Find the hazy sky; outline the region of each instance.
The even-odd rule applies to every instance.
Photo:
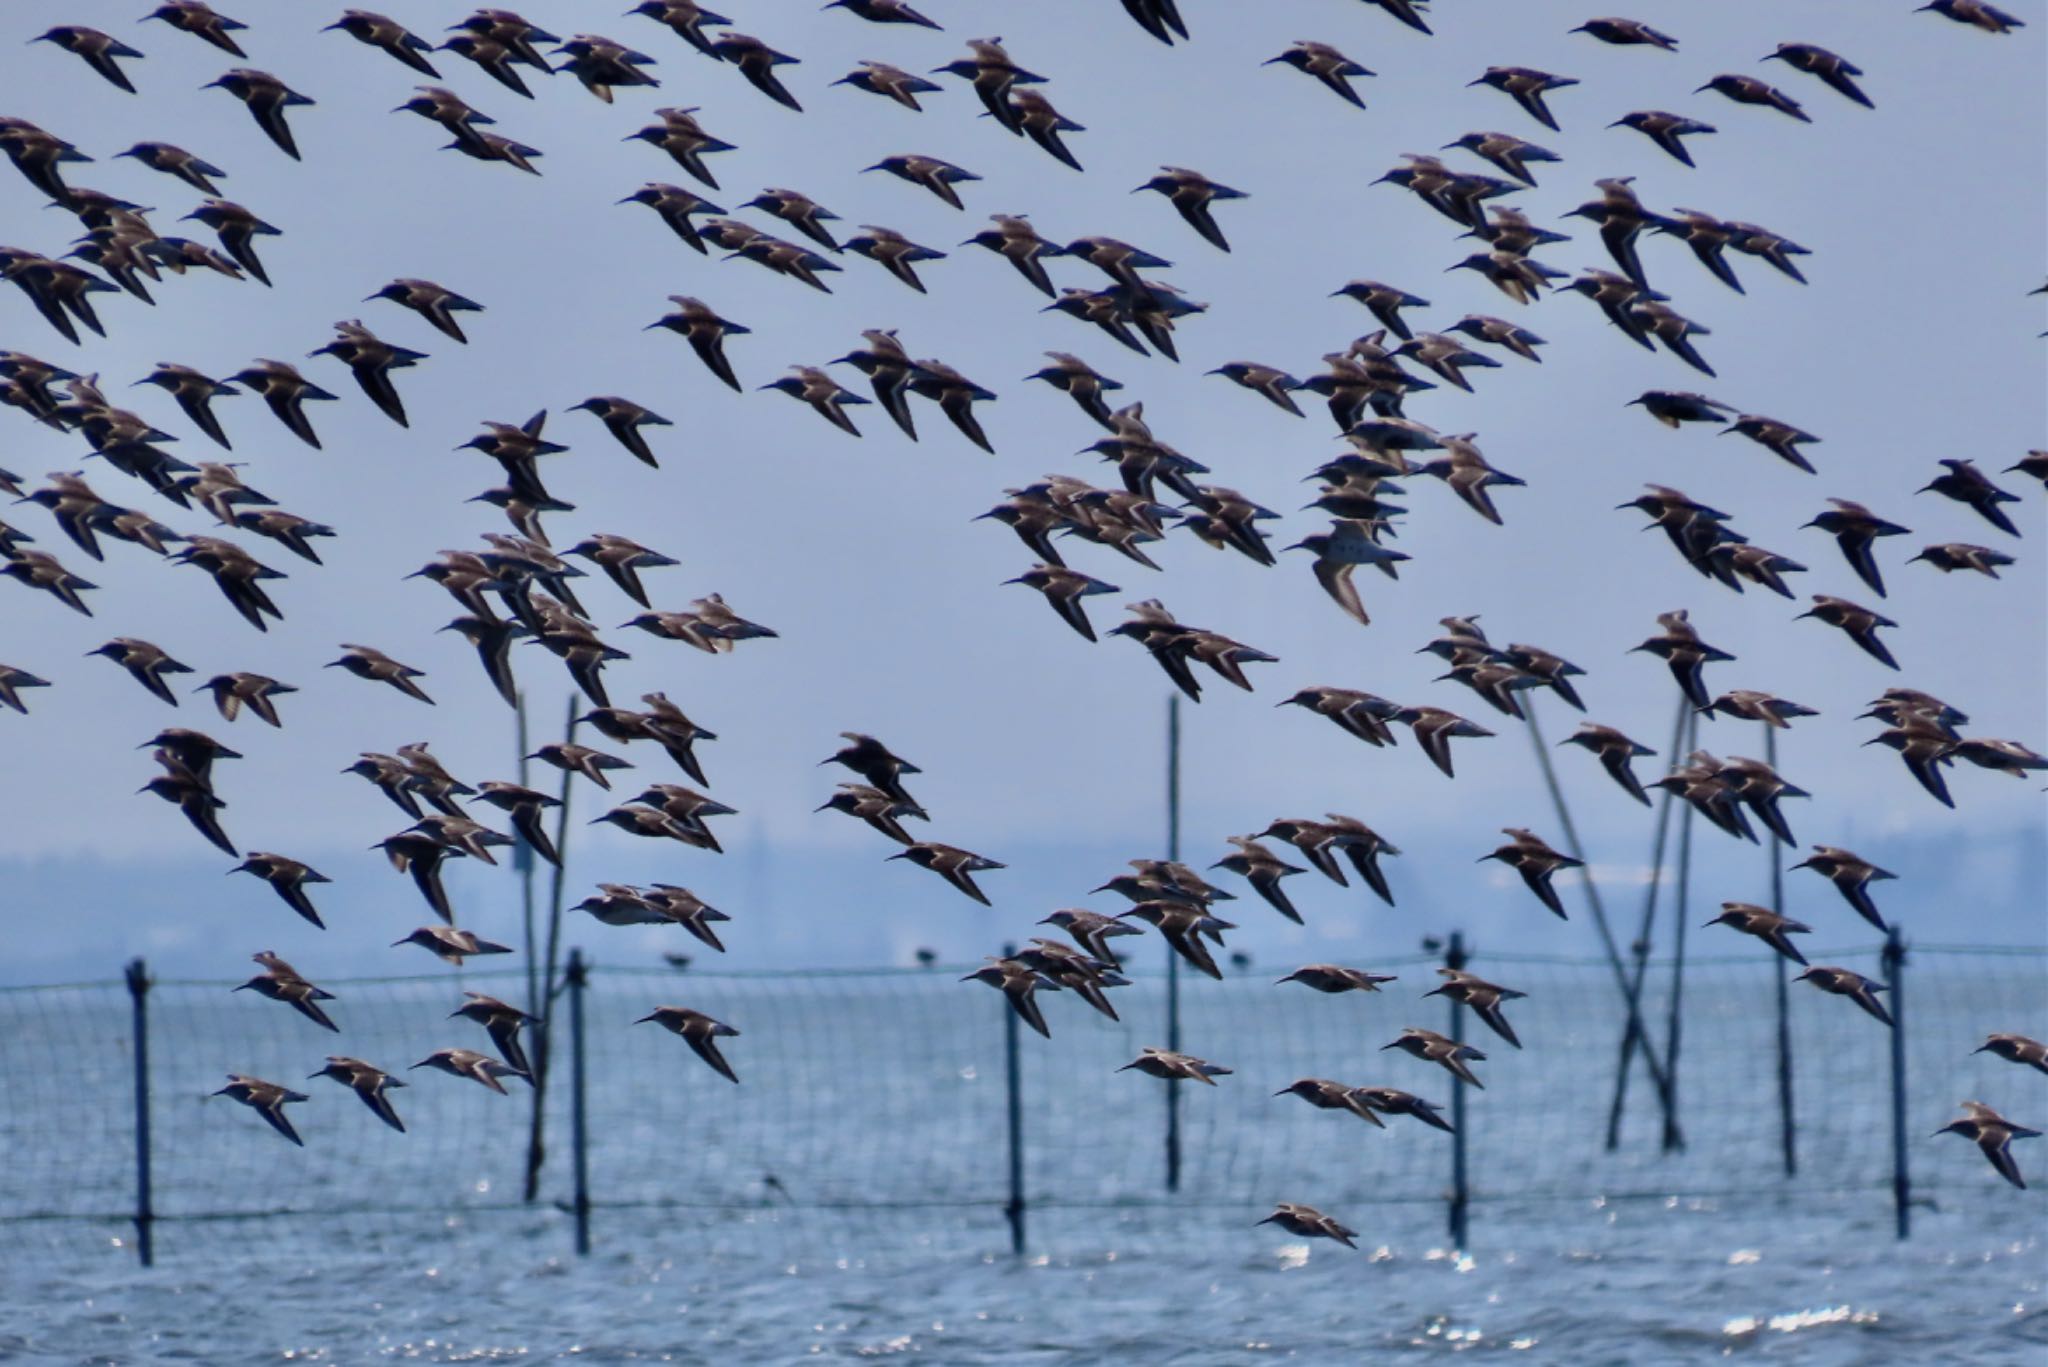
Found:
[[[340,6],[233,6],[250,59],[317,102],[290,115],[305,161],[289,162],[212,78],[239,62],[122,4],[17,0],[0,17],[0,112],[32,119],[97,158],[68,178],[149,204],[165,234],[198,194],[115,153],[143,138],[177,142],[227,170],[223,191],[284,231],[258,246],[277,288],[205,275],[164,280],[155,306],[103,295],[108,338],[67,345],[11,289],[0,296],[0,343],[103,378],[108,393],[178,435],[187,460],[218,455],[158,390],[126,388],[161,360],[224,375],[261,356],[293,360],[343,401],[312,406],[325,450],[301,446],[250,396],[218,404],[249,484],[338,531],[317,568],[256,540],[287,621],[258,636],[198,573],[117,542],[92,564],[33,506],[7,515],[99,588],[92,618],[0,583],[0,659],[54,681],[0,721],[0,874],[10,894],[0,978],[102,975],[135,952],[188,974],[231,975],[266,945],[319,972],[428,970],[424,954],[381,948],[431,915],[371,844],[405,823],[377,791],[340,771],[357,753],[424,739],[465,780],[515,777],[512,718],[447,622],[454,602],[407,571],[504,523],[468,497],[498,480],[489,460],[453,449],[480,428],[549,408],[558,547],[598,530],[627,534],[683,562],[646,578],[658,607],[714,592],[782,634],[717,658],[616,626],[638,609],[596,577],[582,593],[605,637],[634,655],[606,673],[615,703],[661,688],[721,739],[701,746],[729,851],[724,857],[581,825],[610,804],[579,788],[568,900],[599,880],[683,882],[732,914],[730,964],[899,961],[917,943],[978,957],[1162,844],[1163,674],[1128,640],[1086,645],[1013,577],[1033,558],[1005,527],[971,518],[1047,471],[1114,482],[1081,448],[1100,434],[1063,394],[1019,379],[1060,348],[1122,380],[1159,435],[1276,510],[1275,547],[1322,528],[1301,477],[1342,448],[1318,403],[1304,422],[1203,371],[1236,358],[1308,373],[1375,323],[1333,289],[1369,276],[1428,297],[1420,326],[1495,313],[1543,335],[1543,354],[1413,398],[1409,415],[1478,442],[1529,487],[1496,491],[1505,527],[1487,525],[1431,479],[1409,480],[1400,582],[1361,572],[1371,627],[1344,617],[1293,552],[1270,570],[1177,533],[1153,550],[1164,574],[1071,540],[1069,562],[1124,589],[1091,605],[1099,630],[1140,597],[1275,654],[1248,697],[1217,681],[1186,719],[1184,855],[1204,865],[1279,815],[1357,814],[1407,853],[1389,863],[1399,911],[1307,876],[1292,882],[1306,931],[1243,899],[1239,943],[1268,961],[1385,955],[1457,926],[1494,945],[1591,953],[1590,928],[1556,923],[1487,852],[1507,824],[1563,840],[1523,734],[1415,653],[1445,613],[1479,614],[1495,640],[1536,642],[1582,664],[1590,715],[1665,751],[1675,694],[1660,662],[1626,652],[1677,607],[1738,661],[1709,669],[1709,688],[1759,687],[1822,709],[1783,740],[1782,771],[1814,796],[1787,809],[1801,841],[1840,842],[1905,875],[1886,900],[1926,940],[2041,939],[2042,785],[1959,767],[1955,813],[1936,807],[1855,713],[1891,683],[1927,688],[1971,711],[1974,731],[2046,747],[2042,490],[2000,470],[2046,439],[2041,284],[2048,227],[2043,21],[1996,39],[1906,4],[1637,3],[1628,12],[1680,37],[1676,54],[1570,36],[1585,7],[1444,0],[1428,39],[1363,3],[1181,1],[1195,41],[1162,48],[1106,0],[929,0],[943,34],[754,0],[721,4],[740,27],[803,59],[781,72],[807,112],[786,111],[652,22],[537,0],[524,12],[563,36],[592,25],[655,56],[663,86],[600,103],[563,75],[522,100],[447,53],[443,81],[544,155],[539,179],[440,150],[442,130],[394,107],[419,77],[324,24]],[[1380,173],[1475,128],[1513,131],[1561,154],[1514,203],[1574,238],[1538,254],[1563,270],[1611,266],[1590,223],[1561,217],[1603,176],[1632,175],[1645,202],[1764,224],[1811,248],[1804,287],[1745,257],[1736,295],[1671,238],[1644,241],[1650,279],[1700,323],[1716,380],[1633,346],[1570,292],[1521,308],[1454,263],[1477,245]],[[695,255],[626,195],[647,180],[693,182],[632,131],[679,104],[740,150],[710,159],[728,210],[770,185],[802,189],[853,224],[884,223],[940,250],[922,297],[850,254],[828,297],[748,263]],[[1811,567],[1794,588],[1872,601],[1810,519],[1831,495],[1858,499],[1915,531],[1882,547],[1897,676],[1781,598],[1704,581],[1621,504],[1653,480],[1731,511],[1739,529]],[[1179,328],[1183,364],[1135,356],[1045,303],[1004,261],[961,243],[994,211],[1027,212],[1049,237],[1114,234],[1175,261],[1162,275],[1211,307]],[[856,442],[760,383],[851,350],[862,327],[888,327],[1002,396],[982,410],[993,459],[921,404],[915,446],[868,406]],[[845,773],[815,767],[843,730],[871,731],[919,764],[930,835],[1003,860],[981,909],[821,802]],[[247,754],[215,773],[231,837],[326,871],[324,936],[207,848],[172,807],[134,792],[154,771],[138,744],[166,724],[200,726]],[[866,57],[924,72],[995,31],[1070,118],[1080,175],[997,127],[950,77],[921,115],[831,82]],[[1455,708],[1501,734],[1458,746],[1455,783],[1410,744],[1374,751],[1279,699],[1321,682]],[[189,697],[174,713],[88,650],[115,634],[149,637],[200,672],[256,669],[297,685],[278,733]],[[1818,433],[1817,478],[1704,426],[1672,433],[1625,402],[1648,388],[1692,389]],[[1557,756],[1592,861],[1635,900],[1651,821],[1576,749]],[[83,468],[99,491],[188,531],[214,531],[92,459],[82,441],[8,414],[0,463],[26,477]],[[349,318],[431,357],[398,377],[412,428],[390,424],[319,347]],[[1197,239],[1161,197],[1128,193],[1162,163],[1196,167],[1252,196],[1218,209],[1232,254]],[[682,292],[753,328],[727,349],[749,393],[733,395],[654,322]],[[460,347],[392,304],[358,302],[394,276],[427,276],[487,305]],[[1960,455],[2023,495],[2018,542],[1919,486]],[[96,23],[143,49],[130,96],[34,35],[55,22]],[[1765,855],[1700,827],[1694,905],[1762,895]],[[1331,42],[1374,70],[1362,112],[1270,58],[1301,36]],[[11,170],[0,170],[0,241],[57,254],[75,227]],[[667,415],[650,471],[570,404],[616,392]],[[1862,65],[1874,112],[1761,55],[1783,40],[1817,41]],[[432,709],[320,665],[359,640],[426,670]],[[512,934],[517,890],[509,871],[456,867],[449,879],[465,924]],[[1498,63],[1578,76],[1550,98],[1561,134],[1471,80]],[[976,170],[963,213],[867,164],[914,150]],[[1667,108],[1713,122],[1688,170],[1612,119]],[[1812,124],[1690,91],[1720,71],[1756,72],[1805,102]],[[1980,541],[2018,556],[2001,583],[1902,562],[1930,541]],[[552,656],[514,651],[540,739],[556,730],[570,685]],[[1821,880],[1792,875],[1793,910],[1834,945],[1869,937]],[[617,961],[694,943],[577,921],[571,936]],[[385,10],[432,39],[460,7],[386,0]],[[1762,754],[1756,727],[1714,721],[1700,739],[1721,754]],[[681,779],[645,744],[627,782]],[[1057,282],[1097,287],[1092,266],[1053,262]],[[1577,720],[1544,696],[1553,742]]]

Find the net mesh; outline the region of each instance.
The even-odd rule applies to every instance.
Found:
[[[950,969],[753,974],[604,967],[592,966],[582,1000],[588,1185],[600,1241],[658,1227],[690,1227],[709,1249],[805,1246],[1002,1249],[1010,1190],[1005,1008],[1000,997]],[[309,1238],[312,1219],[324,1249],[375,1248],[394,1226],[566,1241],[573,1173],[570,1002],[558,997],[538,1200],[523,1199],[534,1094],[516,1078],[505,1095],[413,1063],[445,1045],[492,1049],[480,1027],[449,1016],[466,988],[522,1001],[523,973],[450,973],[326,983],[338,1035],[228,982],[157,981],[146,995],[157,1256],[224,1242],[241,1248]],[[1054,1037],[1017,1032],[1023,1181],[1034,1247],[1082,1239],[1106,1223],[1170,1237],[1174,1210],[1249,1211],[1283,1199],[1436,1224],[1451,1187],[1452,1137],[1402,1116],[1384,1129],[1273,1092],[1300,1076],[1402,1088],[1452,1111],[1451,1076],[1436,1065],[1380,1048],[1408,1024],[1449,1031],[1451,1006],[1417,996],[1436,959],[1376,964],[1402,980],[1382,993],[1326,996],[1255,973],[1181,982],[1181,1048],[1235,1070],[1216,1087],[1166,1083],[1119,1067],[1166,1039],[1166,981],[1154,973],[1111,995],[1123,1020],[1099,1017],[1067,991],[1040,995]],[[1606,1143],[1624,1020],[1612,966],[1600,960],[1505,954],[1472,957],[1469,969],[1528,995],[1505,1008],[1526,1049],[1517,1052],[1465,1011],[1457,1033],[1488,1055],[1464,1099],[1466,1162],[1475,1229],[1494,1207],[1645,1198],[1888,1205],[1892,1175],[1890,1033],[1846,1000],[1790,984],[1798,1177],[1783,1173],[1777,1075],[1776,964],[1760,956],[1696,956],[1685,965],[1675,1082],[1684,1147],[1667,1151],[1656,1089],[1637,1058],[1614,1149]],[[0,990],[0,1226],[25,1239],[120,1247],[132,1239],[136,1176],[132,998],[117,982]],[[1913,948],[1898,988],[1906,1049],[1906,1123],[1914,1192],[1947,1205],[1996,1207],[2004,1190],[1970,1143],[1929,1137],[1968,1097],[2039,1125],[2024,1069],[1975,1050],[1989,1029],[2048,1036],[2048,955],[2034,949]],[[743,1081],[733,1087],[660,1026],[632,1022],[664,1003],[699,1009],[741,1030],[720,1045]],[[392,1095],[408,1132],[390,1131],[343,1086],[312,1074],[330,1050],[363,1058],[407,1079]],[[289,1111],[306,1144],[295,1149],[218,1089],[234,1070],[307,1092]],[[1672,964],[1648,963],[1640,1012],[1661,1059],[1669,1047]],[[1180,1189],[1165,1190],[1167,1087],[1179,1086]],[[1809,956],[1882,977],[1876,953],[1867,949]]]

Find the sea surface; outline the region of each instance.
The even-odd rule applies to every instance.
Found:
[[[1447,1236],[1453,1141],[1399,1116],[1384,1131],[1271,1093],[1302,1074],[1394,1086],[1453,1106],[1446,1074],[1381,1046],[1404,1024],[1449,1025],[1427,963],[1388,964],[1403,980],[1376,997],[1327,998],[1249,977],[1184,985],[1182,1046],[1236,1071],[1178,1094],[1181,1180],[1165,1189],[1166,1083],[1114,1069],[1163,1036],[1163,983],[1148,977],[1118,994],[1123,1022],[1099,1019],[1063,993],[1046,1001],[1052,1039],[1019,1032],[1017,1086],[1025,1252],[1011,1253],[1007,1027],[998,997],[947,972],[752,976],[597,969],[582,1005],[591,1254],[574,1253],[574,1082],[563,997],[539,1200],[520,1199],[531,1101],[406,1065],[445,1044],[486,1045],[479,1030],[446,1017],[461,986],[523,1000],[521,976],[476,974],[332,984],[338,1037],[227,983],[158,983],[148,995],[155,1267],[136,1263],[132,1007],[118,984],[0,995],[0,1361],[13,1363],[495,1361],[777,1362],[914,1355],[942,1363],[1338,1361],[1440,1354],[1579,1364],[1765,1359],[1803,1364],[2048,1362],[2048,1180],[2023,1193],[2001,1183],[1969,1142],[1932,1133],[1969,1097],[2048,1129],[2048,1077],[1970,1052],[1991,1026],[2048,1034],[2043,956],[1916,952],[1901,983],[1911,1238],[1895,1237],[1889,1032],[1845,1001],[1791,985],[1796,1177],[1784,1174],[1776,1065],[1776,967],[1760,959],[1697,960],[1685,977],[1676,1088],[1683,1148],[1666,1149],[1656,1090],[1638,1067],[1613,1151],[1605,1143],[1621,1022],[1610,968],[1597,962],[1501,957],[1473,967],[1532,994],[1510,1006],[1520,1052],[1465,1015],[1460,1033],[1489,1054],[1463,1101],[1470,1226],[1462,1249]],[[362,1055],[411,1079],[394,1097],[409,1132],[389,1132],[338,1085],[304,1079],[330,1050]],[[727,1084],[641,1015],[666,1001],[699,1006],[742,1030],[724,1046],[743,1083]],[[212,1090],[232,1068],[300,1086],[299,1149]],[[1254,1223],[1279,1199],[1319,1205],[1360,1232],[1356,1251]],[[1671,1022],[1668,967],[1650,966],[1642,1012],[1662,1058]],[[2023,1140],[2021,1167],[2048,1179],[2048,1151]]]
[[[852,1241],[790,1231],[784,1248],[705,1255],[693,1230],[658,1221],[612,1224],[590,1258],[573,1257],[557,1230],[509,1235],[424,1228],[333,1250],[325,1221],[299,1221],[288,1248],[267,1237],[256,1251],[190,1252],[143,1273],[124,1255],[9,1258],[1,1298],[0,1358],[10,1362],[557,1361],[781,1362],[917,1355],[940,1363],[1237,1362],[1264,1357],[1319,1363],[1450,1354],[1576,1364],[1688,1362],[1725,1358],[1820,1364],[2040,1364],[2048,1350],[2040,1218],[1922,1214],[1914,1239],[1896,1244],[1882,1205],[1803,1212],[1755,1203],[1675,1203],[1490,1214],[1463,1256],[1413,1212],[1347,1211],[1362,1232],[1359,1251],[1299,1241],[1249,1223],[1249,1212],[1187,1211],[1161,1227],[1124,1229],[1116,1218],[1075,1224],[1062,1252],[1012,1257],[997,1248],[922,1247],[920,1222],[897,1222]]]

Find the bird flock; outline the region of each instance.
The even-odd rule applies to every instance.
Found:
[[[1064,392],[1101,435],[1079,453],[1116,468],[1112,483],[1058,473],[1009,488],[981,517],[1009,527],[1034,559],[1017,577],[1089,644],[1100,640],[1086,600],[1126,591],[1067,560],[1084,543],[1156,572],[1148,547],[1177,532],[1270,569],[1296,551],[1344,618],[1371,624],[1359,567],[1399,580],[1405,489],[1438,480],[1478,518],[1503,523],[1496,496],[1525,482],[1492,464],[1471,432],[1442,431],[1406,411],[1429,391],[1472,392],[1480,371],[1545,362],[1546,340],[1522,321],[1478,313],[1422,328],[1428,298],[1375,279],[1336,288],[1377,324],[1302,376],[1263,362],[1229,359],[1206,371],[1296,419],[1319,397],[1345,450],[1308,471],[1327,527],[1276,551],[1262,524],[1282,517],[1171,444],[1122,382],[1066,350],[1025,378]],[[641,0],[634,41],[549,33],[509,9],[480,9],[433,35],[355,8],[325,26],[377,52],[335,52],[336,77],[391,83],[397,109],[437,125],[463,157],[541,177],[545,154],[457,93],[531,101],[506,120],[539,140],[563,74],[608,106],[683,83],[720,102],[761,97],[811,117],[858,117],[850,90],[934,119],[961,119],[962,86],[995,127],[1083,174],[1086,129],[1054,104],[1055,85],[990,37],[923,73],[875,59],[829,82],[798,79],[801,61],[691,0]],[[408,572],[448,592],[492,693],[517,706],[513,644],[537,644],[562,662],[599,739],[660,752],[690,784],[652,781],[596,819],[632,835],[721,853],[698,743],[718,739],[662,691],[616,706],[604,673],[631,654],[599,633],[599,594],[620,593],[639,611],[621,625],[716,657],[779,634],[710,593],[680,609],[657,608],[658,571],[680,562],[625,535],[593,530],[556,549],[550,525],[576,512],[545,479],[564,452],[543,409],[520,421],[488,421],[457,449],[487,456],[503,480],[475,496],[511,525]],[[0,349],[0,399],[21,418],[79,437],[144,507],[108,500],[78,471],[0,481],[91,561],[130,553],[201,570],[257,633],[284,625],[264,541],[318,573],[333,526],[281,509],[240,461],[216,404],[253,393],[290,437],[322,450],[315,406],[345,401],[287,360],[261,358],[220,376],[174,361],[118,382],[158,388],[221,459],[184,459],[156,420],[112,403],[94,370]],[[1476,131],[1403,161],[1377,177],[1448,222],[1446,269],[1477,273],[1520,311],[1557,295],[1583,295],[1624,340],[1711,379],[1706,327],[1680,311],[1679,295],[1746,290],[1740,270],[1762,267],[1803,285],[1813,252],[1782,232],[1698,210],[1644,204],[1630,176],[1606,176],[1567,218],[1590,223],[1612,265],[1571,274],[1539,259],[1573,238],[1507,202],[1566,159],[1516,132]],[[703,106],[620,115],[620,138],[668,158],[690,184],[650,181],[619,201],[651,209],[690,253],[746,261],[825,294],[852,253],[924,295],[919,269],[972,245],[1003,259],[1083,338],[1173,365],[1210,308],[1162,276],[1176,261],[1113,236],[1047,237],[1025,213],[995,212],[959,246],[941,250],[884,225],[845,228],[810,194],[773,186],[724,209],[727,142]],[[175,307],[178,278],[197,271],[273,286],[256,245],[281,230],[221,192],[229,171],[170,141],[84,149],[23,117],[0,117],[0,146],[32,192],[76,219],[78,234],[43,251],[0,245],[0,271],[42,321],[7,313],[10,345],[88,349],[118,297]],[[362,752],[344,771],[374,785],[411,823],[376,843],[435,915],[402,939],[453,965],[510,948],[460,924],[441,870],[518,844],[560,867],[547,815],[562,799],[515,781],[457,779],[422,741]],[[1064,990],[1112,1020],[1123,965],[1113,941],[1152,929],[1196,972],[1215,979],[1231,893],[1179,859],[1140,858],[1096,889],[1131,904],[1117,915],[1067,906],[1038,921],[1056,930],[975,970],[1038,1035],[1052,1035],[1039,995]],[[753,384],[751,328],[691,294],[647,327],[677,333],[718,384],[797,399],[845,437],[862,437],[855,410],[874,405],[912,442],[925,400],[974,448],[997,450],[975,411],[998,393],[875,326],[838,358]],[[1809,795],[1764,760],[1693,750],[1647,783],[1634,766],[1657,753],[1613,726],[1585,720],[1571,737],[1635,803],[1659,788],[1737,842],[1797,844],[1781,802]],[[1355,815],[1273,818],[1214,861],[1283,918],[1302,922],[1283,880],[1310,870],[1394,906],[1397,846]],[[876,736],[847,730],[828,763],[851,773],[817,808],[860,819],[906,860],[984,906],[999,860],[911,832],[932,817],[905,784],[923,771]],[[143,786],[316,928],[321,874],[302,860],[237,845],[214,766],[242,755],[203,730],[167,725],[143,742],[160,771]],[[1966,733],[1968,714],[1922,689],[1888,687],[1862,713],[1935,801],[1955,807],[1948,776],[1961,764],[2025,778],[2048,765],[2027,743]],[[1582,667],[1536,644],[1493,642],[1474,616],[1452,616],[1422,645],[1507,728],[1541,689],[1583,715]],[[1783,41],[1750,71],[1719,72],[1689,92],[1748,107],[1718,116],[1810,123],[1840,101],[1874,109],[1861,67],[1815,43]],[[1628,501],[1705,580],[1791,599],[1800,561],[1752,543],[1727,513],[1658,483]],[[1140,646],[1191,703],[1214,678],[1246,692],[1278,657],[1142,597],[1105,634]],[[1403,731],[1448,779],[1459,748],[1499,733],[1446,707],[1311,684],[1283,699],[1372,748],[1396,746]],[[1756,688],[1709,689],[1704,673],[1737,662],[1674,607],[1635,649],[1663,660],[1691,710],[1785,729],[1818,710]],[[1228,266],[1230,206],[1247,194],[1193,169],[1168,165],[1133,189],[1172,206],[1189,277]],[[1700,424],[1742,437],[1809,476],[1814,433],[1689,390],[1652,389],[1626,402],[1673,431]],[[434,359],[351,318],[306,357],[339,365],[382,416],[408,429],[401,375]],[[716,952],[726,915],[680,884],[601,883],[574,908],[609,926],[676,925]],[[497,1053],[442,1047],[419,1063],[505,1094],[504,1079],[534,1080],[520,1033],[536,1016],[470,991],[452,1015],[482,1028]],[[1886,1026],[1881,981],[1807,960],[1790,938],[1811,928],[1765,907],[1729,901],[1712,923],[1753,937]],[[207,84],[240,101],[276,151],[298,161],[294,122],[321,116],[297,78],[237,65]],[[1471,81],[1510,98],[1536,137],[1584,117],[1596,93],[1573,76],[1495,65]],[[1301,1077],[1276,1091],[1384,1129],[1391,1116],[1450,1131],[1438,1105],[1404,1089]],[[87,617],[104,610],[93,583],[27,531],[0,520],[4,575]],[[1833,539],[1855,580],[1883,600],[1882,543],[1910,530],[1856,501],[1830,497],[1806,526]],[[490,306],[426,278],[400,277],[369,294],[458,347],[489,322]],[[1946,458],[1921,490],[1960,506],[2016,547],[2015,494],[1966,458]],[[158,232],[156,210],[81,182],[120,157],[159,173],[215,242]],[[264,32],[193,0],[169,0],[137,16],[241,61],[262,60]],[[1555,918],[1568,916],[1552,878],[1583,864],[1530,828],[1509,827],[1492,853]],[[112,33],[68,23],[35,37],[131,95],[142,51]],[[297,685],[244,669],[205,679],[220,718],[282,726]],[[658,469],[666,417],[628,398],[600,394],[575,403],[633,458]],[[972,169],[905,151],[868,165],[963,212],[989,188]],[[1805,612],[1893,671],[1892,620],[1856,600],[1815,592]],[[268,949],[244,987],[339,1035],[326,992]],[[1848,849],[1819,844],[1805,861],[1871,926],[1886,928],[1869,886],[1894,875]],[[1273,57],[1361,110],[1370,70],[1327,42],[1300,40]],[[330,666],[430,706],[425,674],[385,644],[342,643]],[[1506,1012],[1522,992],[1449,967],[1428,994],[1461,1002],[1509,1049],[1523,1048]],[[147,639],[118,635],[96,649],[162,704],[179,705],[170,676],[198,672]],[[1972,1139],[2006,1181],[2024,1187],[2008,1142],[2038,1133],[1973,1100],[1944,1131]],[[1613,119],[1686,168],[1714,125],[1690,114],[1644,108]],[[740,1031],[689,1006],[657,1005],[646,1015],[736,1084],[720,1043]],[[1477,1089],[1484,1051],[1411,1026],[1385,1045]],[[634,760],[569,738],[528,756],[606,794]],[[395,1075],[359,1058],[333,1054],[321,1070],[399,1132]],[[871,23],[878,47],[909,29],[946,30],[904,0],[834,0],[823,9]],[[1592,18],[1568,31],[1651,61],[1681,41],[1632,18]],[[1195,40],[1199,3],[1121,0],[1127,18],[1167,47]],[[225,1089],[295,1144],[291,1086],[234,1073]],[[1996,577],[2016,556],[1990,545],[1930,543],[1905,562]],[[1124,1069],[1213,1087],[1233,1070],[1189,1053],[1149,1047]],[[1380,993],[1393,976],[1313,963],[1278,980],[1325,994]],[[1995,37],[2022,23],[1983,0],[1935,0],[1920,10]],[[1350,1245],[1355,1232],[1309,1205],[1283,1201],[1265,1223]],[[0,665],[0,703],[24,714],[45,666]],[[2048,1046],[1993,1032],[1980,1050],[2048,1074]],[[1365,8],[1427,36],[1434,18],[1424,0],[1366,0]],[[2003,472],[2048,485],[2048,452],[2032,450]],[[1676,238],[1705,273],[1652,257],[1645,246]],[[495,808],[512,834],[470,815]],[[987,300],[994,316],[1026,295]]]

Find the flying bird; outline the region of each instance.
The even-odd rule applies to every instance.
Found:
[[[1274,1213],[1255,1223],[1262,1224],[1273,1223],[1297,1237],[1314,1238],[1327,1238],[1354,1250],[1357,1246],[1354,1241],[1357,1231],[1350,1229],[1333,1217],[1324,1214],[1314,1207],[1298,1203],[1281,1202]]]
[[[736,1084],[740,1081],[716,1043],[719,1038],[738,1037],[740,1031],[702,1012],[689,1008],[671,1005],[658,1007],[634,1023],[654,1022],[682,1038],[697,1055],[717,1073]]]

